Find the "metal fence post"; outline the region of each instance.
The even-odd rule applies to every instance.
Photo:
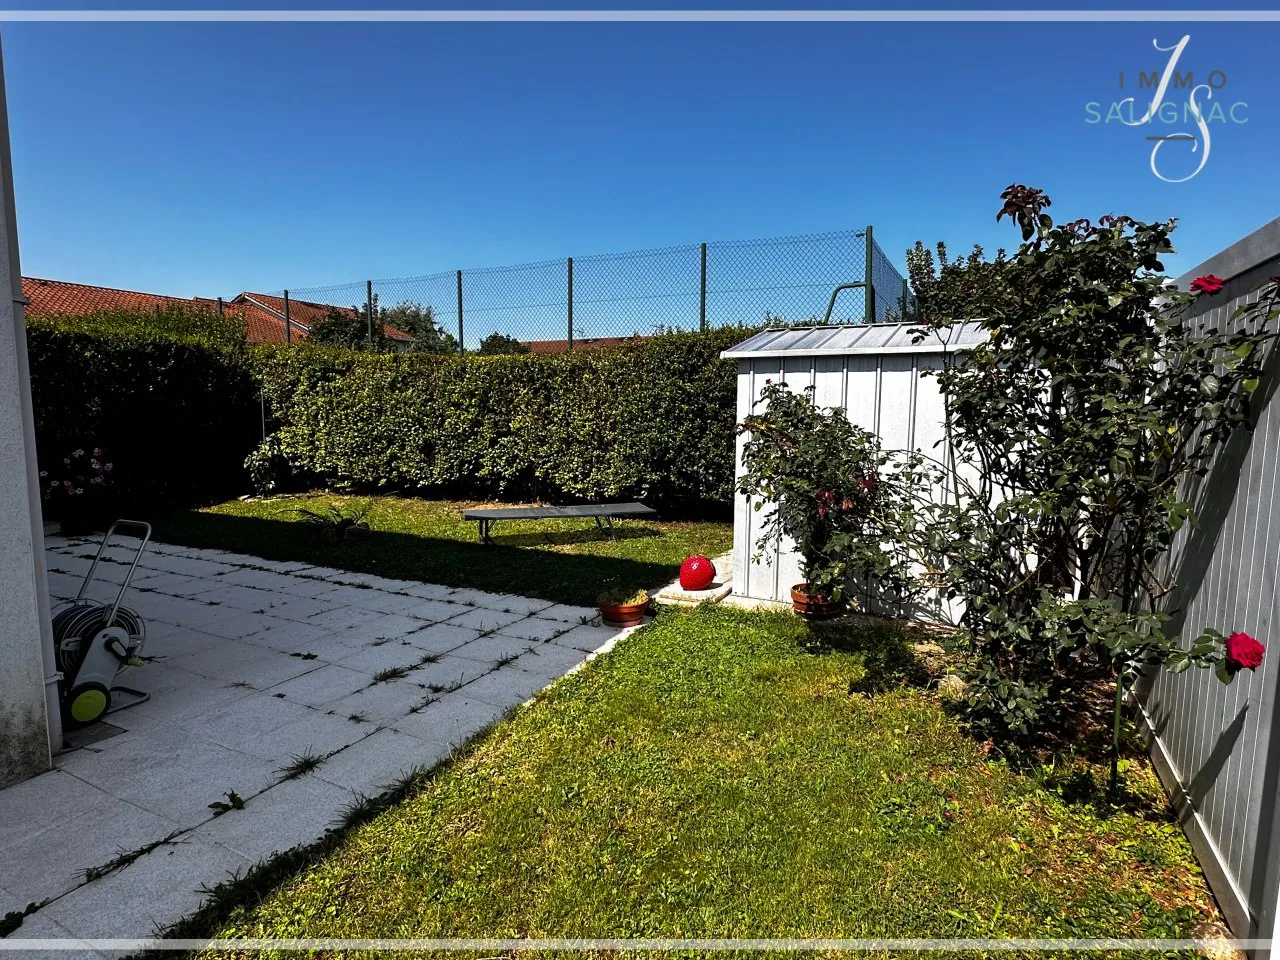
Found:
[[[285,340],[286,344],[291,344],[290,298],[288,290],[283,290],[283,304],[285,335]]]
[[[869,224],[865,230],[865,263],[864,267],[865,279],[865,302],[866,306],[864,322],[871,323],[877,322],[876,295],[873,279],[873,254],[874,250],[873,229]]]
[[[217,299],[217,314],[220,318],[224,316],[224,306],[223,299],[220,295]]]
[[[368,325],[368,342],[371,349],[374,342],[373,297],[372,280],[367,280],[367,303]]]
[[[707,244],[703,241],[700,248],[700,295],[699,318],[699,330],[705,332],[707,328],[706,313],[707,283]]]
[[[567,334],[567,351],[572,351],[574,343],[573,306],[573,257],[567,258],[567,319],[568,323]]]
[[[459,351],[460,355],[465,353],[464,340],[463,311],[463,272],[459,269],[456,273],[457,308],[458,324],[458,337]]]
[[[909,307],[909,288],[908,281],[905,277],[902,282],[901,321],[908,321]]]

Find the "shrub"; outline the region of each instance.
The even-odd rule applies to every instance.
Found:
[[[895,608],[907,607],[920,592],[909,555],[898,535],[916,505],[926,499],[928,478],[919,455],[896,455],[883,451],[876,435],[852,424],[843,408],[822,409],[815,405],[812,385],[800,393],[792,392],[785,383],[768,382],[757,404],[765,408],[748,416],[739,430],[749,436],[743,451],[744,473],[739,484],[740,493],[754,497],[757,511],[768,501],[776,506],[762,521],[758,550],[775,548],[784,535],[795,542],[807,592],[840,601],[853,584],[869,577],[877,595]]]
[[[270,453],[284,458],[295,473],[334,489],[487,497],[566,499],[638,498],[666,508],[727,504],[733,497],[735,366],[719,359],[719,353],[751,332],[735,328],[700,334],[671,334],[608,349],[553,355],[452,356],[375,355],[311,348],[262,348],[254,360],[275,430]]]
[[[1197,279],[1192,294],[1179,293],[1163,275],[1162,257],[1172,252],[1173,221],[1146,224],[1120,215],[1056,225],[1045,211],[1051,202],[1040,190],[1011,186],[999,217],[1009,216],[1021,228],[1023,244],[1001,270],[1007,285],[980,322],[989,337],[937,375],[947,403],[946,430],[957,460],[976,467],[979,481],[958,504],[941,506],[933,548],[948,558],[949,592],[965,601],[965,625],[977,663],[969,698],[970,718],[980,732],[1007,742],[1038,741],[1081,718],[1089,692],[1102,683],[1112,684],[1112,787],[1117,783],[1117,750],[1124,693],[1149,668],[1213,668],[1225,683],[1241,668],[1216,631],[1208,630],[1188,645],[1163,631],[1169,616],[1159,608],[1174,586],[1163,562],[1180,527],[1196,517],[1188,482],[1206,474],[1215,454],[1235,431],[1247,428],[1280,300],[1274,285],[1223,327],[1213,326],[1197,296],[1214,296],[1222,282],[1211,276]],[[926,321],[943,325],[962,318],[937,310]]]
[[[485,337],[481,342],[476,352],[481,355],[525,354],[530,352],[530,346],[509,335],[495,332]]]
[[[206,330],[177,335],[170,330],[158,334],[146,327],[150,314],[135,317],[95,315],[82,323],[65,318],[29,321],[27,334],[39,464],[53,478],[66,472],[63,460],[73,451],[100,448],[111,453],[113,495],[122,505],[140,499],[179,502],[219,497],[245,489],[244,458],[261,438],[260,394],[240,348],[219,347],[222,334]]]

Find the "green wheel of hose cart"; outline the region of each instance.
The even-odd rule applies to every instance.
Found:
[[[109,691],[104,685],[97,683],[88,683],[73,688],[68,698],[67,714],[70,720],[76,726],[84,725],[94,722],[106,713],[110,705]]]

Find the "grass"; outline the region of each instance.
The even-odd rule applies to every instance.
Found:
[[[715,556],[730,550],[733,531],[728,523],[615,521],[616,541],[589,520],[559,519],[496,523],[491,547],[478,543],[475,523],[461,519],[460,511],[473,503],[388,497],[352,498],[323,494],[310,495],[250,501],[234,500],[200,510],[168,512],[156,518],[154,535],[158,541],[223,549],[276,560],[299,560],[358,572],[549,599],[557,602],[593,606],[602,583],[609,581],[636,588],[661,586],[675,578],[683,558],[695,552]],[[321,542],[299,509],[326,514],[331,506],[349,512],[368,507],[365,518],[374,530],[367,537],[334,545]]]
[[[519,711],[458,760],[371,820],[333,837],[326,848],[234,897],[219,896],[216,909],[184,926],[183,936],[274,937],[644,937],[1005,937],[1178,936],[1218,916],[1191,852],[1148,767],[1133,761],[1127,803],[1076,802],[984,755],[927,690],[911,684],[918,667],[902,636],[893,626],[812,629],[792,617],[706,608],[663,612],[654,624]]]

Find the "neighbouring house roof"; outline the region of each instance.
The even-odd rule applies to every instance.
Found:
[[[22,277],[22,294],[29,302],[25,313],[34,316],[47,316],[59,314],[79,315],[110,310],[152,310],[157,307],[168,308],[191,306],[191,301],[182,298],[83,284],[29,277]]]
[[[613,346],[648,338],[632,337],[574,338],[573,347],[574,351]],[[568,346],[567,340],[540,340],[522,341],[529,349],[530,353],[539,354],[550,354],[567,352]]]
[[[188,308],[217,311],[217,299],[204,297],[184,298],[32,277],[22,277],[22,293],[29,302],[25,312],[32,316],[78,315],[115,310],[143,311],[157,309]],[[222,304],[224,312],[244,317],[246,325],[246,339],[249,344],[286,343],[283,299],[273,295],[243,292]],[[331,309],[330,305],[290,299],[290,339],[305,339],[312,323],[324,316]],[[403,331],[387,326],[383,328],[388,339],[404,343],[411,342],[413,338]],[[358,313],[350,307],[333,306],[341,313],[354,317]]]
[[[269,342],[285,342],[285,331],[284,326],[285,306],[283,297],[273,295],[244,291],[229,301],[244,311],[248,326],[257,332],[257,338],[252,331],[248,338],[250,343]],[[359,316],[359,311],[349,306],[345,307],[299,300],[291,297],[289,301],[289,314],[290,336],[294,338],[305,338],[312,324],[325,316],[331,309],[353,318]],[[412,342],[413,337],[403,331],[384,324],[384,334],[388,339],[406,344]]]
[[[987,334],[979,322],[967,321],[926,337],[917,344],[913,332],[919,324],[896,323],[845,325],[827,325],[766,330],[723,352],[720,356],[730,359],[746,359],[772,357],[908,353],[933,354],[969,349],[986,338]]]

